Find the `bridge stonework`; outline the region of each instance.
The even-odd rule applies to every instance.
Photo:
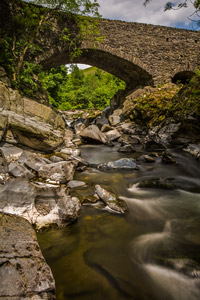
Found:
[[[194,72],[196,67],[200,67],[200,32],[192,31],[161,26],[112,20],[102,19],[99,24],[100,31],[101,35],[105,37],[102,43],[99,42],[95,50],[89,41],[82,41],[81,47],[83,51],[81,56],[75,59],[74,62],[87,64],[98,67],[106,71],[115,75],[125,81],[127,85],[131,88],[144,85],[155,85],[170,81],[177,74],[183,72]],[[40,62],[47,68],[61,64],[65,64],[70,62],[68,53],[63,42],[58,42],[50,46],[50,53],[45,57],[40,57]],[[63,30],[57,26],[57,30],[52,34],[57,34]],[[51,36],[48,38],[51,40]]]
[[[115,75],[125,81],[129,90],[136,88],[138,86],[155,85],[170,81],[178,74],[192,74],[198,66],[200,69],[200,32],[154,25],[103,19],[99,23],[100,34],[105,37],[102,43],[98,43],[96,50],[88,40],[83,40],[80,46],[82,49],[82,54],[74,60],[74,62],[87,64],[98,67],[106,71]],[[72,29],[72,33],[76,31],[76,26],[74,26],[73,19],[69,20],[69,16],[62,13],[62,17],[57,17],[53,13],[51,18],[52,30],[41,31],[37,39],[44,51],[32,58],[37,62],[42,64],[46,69],[60,65],[70,63],[70,56],[68,44],[60,38],[64,28],[70,25]],[[6,26],[10,26],[9,16],[4,17],[7,13],[1,3],[0,9],[4,18],[7,22]],[[1,0],[2,3],[9,0]]]

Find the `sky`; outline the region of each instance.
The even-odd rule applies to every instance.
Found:
[[[188,18],[193,12],[194,8],[190,1],[188,0],[188,7],[177,10],[172,10],[164,12],[164,7],[167,1],[168,0],[153,0],[145,7],[143,4],[144,0],[98,0],[100,7],[99,11],[102,17],[112,19],[122,20],[132,22],[149,23],[147,24],[161,25],[173,27],[184,28],[192,28],[190,22]],[[171,2],[177,3],[181,3],[182,1],[175,0]]]
[[[100,5],[99,11],[103,18],[128,21],[129,22],[137,22],[150,24],[167,26],[172,27],[189,29],[193,29],[194,24],[187,18],[191,16],[194,11],[194,8],[190,1],[188,0],[188,7],[177,10],[172,10],[164,12],[164,5],[169,1],[165,0],[153,0],[145,7],[143,4],[144,0],[97,0]],[[81,70],[89,66],[86,65],[78,65]],[[180,3],[181,1],[174,0],[173,3]]]

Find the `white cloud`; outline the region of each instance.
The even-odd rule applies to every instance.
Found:
[[[162,25],[176,27],[180,23],[184,26],[188,26],[190,22],[187,18],[193,13],[194,9],[193,5],[188,0],[188,8],[183,8],[179,10],[171,10],[164,13],[164,6],[167,1],[163,0],[152,0],[145,8],[143,4],[144,0],[99,0],[100,8],[100,12],[104,18],[115,19],[123,20],[133,22],[138,22],[158,25]]]

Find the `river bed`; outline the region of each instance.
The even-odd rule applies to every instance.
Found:
[[[141,300],[196,300],[200,298],[200,163],[187,153],[173,150],[172,154],[176,160],[176,164],[165,165],[158,159],[154,164],[143,163],[139,165],[139,170],[129,171],[102,171],[92,168],[87,171],[77,173],[75,179],[87,182],[87,188],[79,188],[76,192],[83,195],[91,193],[94,184],[99,184],[110,191],[115,193],[127,203],[128,211],[127,215],[122,215],[95,208],[87,205],[82,207],[81,215],[76,223],[62,229],[53,229],[45,233],[38,233],[38,240],[44,256],[51,268],[56,282],[57,300],[73,299],[78,300],[122,300],[126,299]],[[122,157],[136,157],[142,153],[124,154],[117,152],[117,147],[111,147],[96,145],[81,146],[81,156],[94,166],[100,163],[118,159]],[[153,178],[169,178],[178,187],[173,190],[149,188],[138,188],[138,182]]]

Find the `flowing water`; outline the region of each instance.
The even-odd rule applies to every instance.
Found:
[[[195,300],[200,299],[200,163],[184,152],[173,151],[177,164],[165,165],[159,160],[152,164],[143,163],[139,166],[139,170],[118,172],[114,171],[101,172],[95,168],[76,174],[76,179],[85,181],[88,185],[76,191],[80,196],[93,193],[93,185],[97,183],[120,196],[127,203],[129,211],[126,215],[115,214],[89,206],[83,206],[79,220],[74,224],[64,229],[54,229],[45,233],[39,233],[38,238],[43,253],[53,272],[56,282],[57,300],[71,299],[80,300],[124,300],[128,299],[139,300]],[[129,156],[117,153],[117,147],[112,148],[104,146],[87,145],[81,148],[82,156],[93,165]],[[155,177],[164,178],[170,178],[178,188],[174,190],[143,188],[138,188],[138,182]],[[137,152],[128,157],[139,156]]]

